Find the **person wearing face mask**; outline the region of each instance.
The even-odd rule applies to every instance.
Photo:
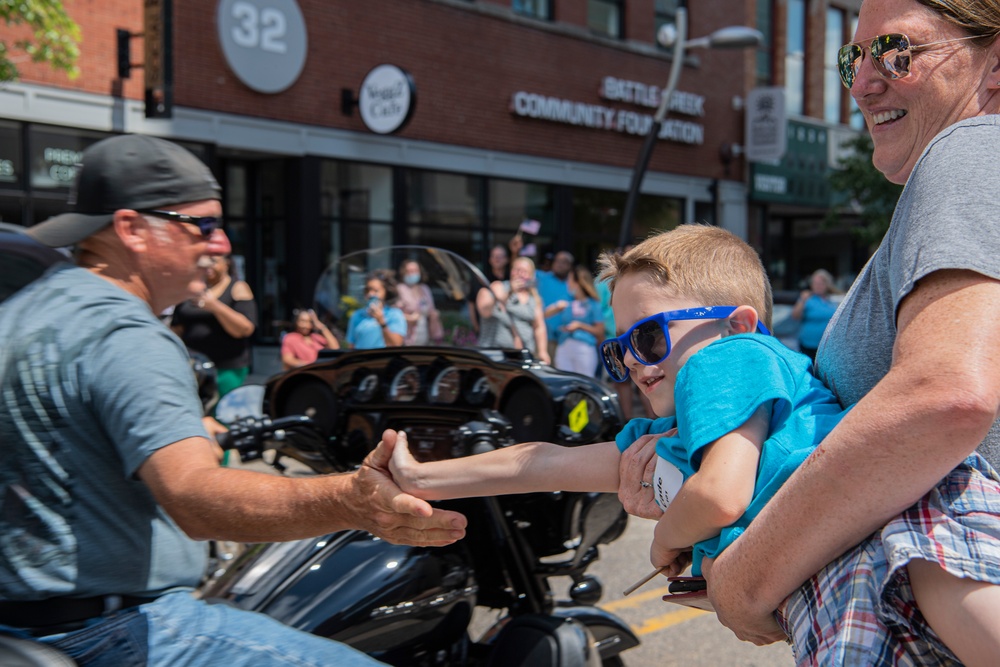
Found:
[[[403,345],[415,345],[440,344],[443,338],[443,334],[439,312],[435,306],[430,288],[424,281],[420,264],[414,260],[404,260],[400,266],[399,273],[401,281],[396,287],[398,294],[397,304],[404,314],[407,324],[407,331]]]

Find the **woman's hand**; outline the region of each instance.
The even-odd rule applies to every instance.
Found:
[[[663,511],[656,503],[652,485],[656,462],[656,441],[661,437],[676,436],[676,428],[662,434],[648,434],[640,437],[622,453],[619,462],[619,487],[618,496],[625,510],[631,515],[656,520],[662,515]]]

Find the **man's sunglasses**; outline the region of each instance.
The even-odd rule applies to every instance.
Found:
[[[975,38],[979,36],[969,36],[916,45],[912,44],[906,34],[890,33],[876,36],[868,45],[862,42],[855,42],[844,45],[838,50],[838,63],[839,73],[843,83],[850,90],[862,63],[866,46],[871,54],[875,69],[883,78],[893,80],[909,76],[912,54],[934,46]]]
[[[611,378],[617,382],[626,382],[630,372],[624,361],[626,349],[630,352],[635,359],[644,365],[653,366],[665,360],[670,355],[671,345],[668,327],[669,322],[679,320],[723,319],[729,316],[736,310],[737,306],[711,306],[662,312],[640,320],[620,336],[606,340],[600,344],[599,349],[602,361]],[[771,335],[765,325],[758,322],[758,331],[763,334]]]
[[[155,209],[136,209],[136,212],[163,218],[173,222],[193,224],[198,227],[202,236],[208,239],[215,230],[221,228],[222,222],[220,218],[212,216],[194,216],[171,211]]]

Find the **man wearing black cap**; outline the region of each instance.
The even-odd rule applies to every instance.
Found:
[[[220,188],[208,169],[186,149],[153,137],[126,135],[103,140],[85,150],[71,199],[72,211],[29,229],[28,234],[49,247],[75,246],[76,265],[57,266],[0,305],[0,509],[0,630],[56,645],[84,665],[377,664],[346,646],[290,629],[265,616],[196,600],[191,594],[206,567],[205,539],[263,542],[291,540],[348,528],[367,530],[395,543],[445,545],[464,536],[465,517],[436,509],[400,491],[386,474],[390,449],[380,445],[357,473],[292,479],[219,466],[210,437],[202,425],[200,403],[184,346],[155,316],[201,287],[205,259],[231,249],[221,228]]]

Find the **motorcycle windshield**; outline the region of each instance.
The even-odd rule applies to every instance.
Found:
[[[381,308],[378,319],[386,322],[390,329],[404,334],[404,345],[440,345],[452,347],[480,347],[481,322],[494,314],[496,300],[483,273],[467,260],[449,251],[433,247],[409,245],[371,249],[344,255],[326,269],[318,280],[314,296],[314,309],[318,317],[343,338],[361,331],[363,321]],[[374,280],[385,289],[385,297],[373,304],[371,286]],[[357,347],[362,347],[360,333],[357,340],[350,341]]]

